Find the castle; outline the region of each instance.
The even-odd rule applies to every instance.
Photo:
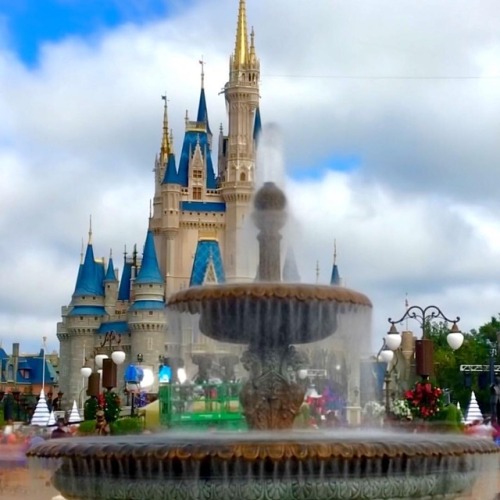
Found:
[[[125,257],[120,279],[111,256],[107,263],[95,260],[90,229],[88,244],[79,269],[75,288],[69,305],[62,308],[62,320],[57,327],[57,335],[60,342],[60,388],[67,396],[67,401],[80,400],[84,386],[80,370],[86,358],[90,358],[102,348],[112,348],[111,342],[103,346],[103,341],[111,335],[120,337],[120,346],[127,356],[125,365],[141,360],[142,364],[156,374],[166,357],[172,364],[184,362],[189,376],[193,376],[214,360],[221,371],[225,361],[238,359],[238,348],[213,342],[198,332],[196,325],[183,324],[179,333],[168,324],[172,321],[168,316],[168,296],[183,288],[208,283],[251,280],[255,278],[255,269],[249,269],[242,234],[250,209],[255,182],[256,149],[261,126],[259,104],[260,63],[256,53],[254,32],[247,29],[246,0],[239,0],[235,47],[230,59],[229,79],[223,89],[228,111],[227,135],[221,126],[218,138],[217,171],[212,156],[213,136],[209,123],[202,68],[202,82],[196,121],[186,120],[182,150],[179,156],[174,153],[172,135],[168,125],[167,99],[164,95],[164,113],[161,146],[154,165],[154,196],[142,258],[136,251]],[[118,373],[118,380],[123,381],[123,365]],[[339,278],[335,265],[332,280]]]

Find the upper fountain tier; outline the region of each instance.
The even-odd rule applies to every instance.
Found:
[[[255,194],[253,219],[259,231],[259,262],[256,282],[248,283],[213,285],[189,288],[174,294],[169,301],[168,308],[200,315],[200,329],[206,335],[216,340],[267,348],[307,343],[324,339],[336,331],[341,317],[357,314],[364,310],[370,315],[371,303],[366,295],[343,287],[282,283],[280,273],[280,230],[286,221],[286,196],[274,183],[268,182]]]

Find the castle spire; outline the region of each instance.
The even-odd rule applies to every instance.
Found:
[[[89,224],[88,241],[88,245],[92,245],[92,215],[90,215],[89,218]]]
[[[245,65],[248,61],[249,52],[248,41],[247,27],[246,8],[246,4],[245,0],[240,0],[239,7],[237,25],[235,49],[233,63],[235,67],[239,67]]]
[[[204,67],[205,63],[202,55],[200,60],[199,61],[199,62],[201,66],[201,89],[204,89],[204,75],[205,77],[204,71]]]
[[[334,244],[333,263],[331,276],[330,283],[332,285],[341,285],[341,279],[336,261],[337,256],[336,239],[334,239]]]
[[[160,166],[164,166],[168,157],[171,152],[171,147],[169,134],[168,117],[168,101],[166,93],[160,97],[164,102],[164,106],[163,129],[161,146],[160,155]]]

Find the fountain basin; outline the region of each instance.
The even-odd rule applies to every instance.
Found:
[[[151,500],[168,498],[191,499],[312,499],[316,500],[358,498],[371,499],[426,498],[456,498],[470,491],[480,473],[498,468],[498,447],[488,440],[456,435],[378,433],[349,430],[338,432],[309,431],[279,432],[177,434],[61,439],[43,443],[29,452],[30,462],[49,458],[55,467],[53,484],[67,499],[146,499]]]
[[[249,283],[210,285],[189,288],[176,293],[169,300],[168,305],[171,309],[200,315],[200,330],[206,335],[216,340],[240,344],[262,344],[268,347],[307,343],[321,340],[331,335],[336,331],[341,315],[358,314],[366,309],[368,318],[371,311],[372,303],[366,295],[340,286],[257,282]]]

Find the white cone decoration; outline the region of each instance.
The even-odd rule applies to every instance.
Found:
[[[464,423],[464,416],[459,402],[457,402],[457,408],[460,413],[460,418],[462,423]]]
[[[79,413],[77,405],[76,400],[74,400],[71,412],[68,419],[68,423],[72,424],[77,423],[81,423],[82,419]]]
[[[483,416],[479,407],[474,391],[472,391],[470,403],[467,412],[465,420],[465,424],[470,424],[478,420],[482,422],[483,420]]]
[[[48,425],[50,414],[46,401],[44,391],[42,388],[31,422],[31,425],[46,426]]]
[[[53,426],[57,423],[56,422],[53,410],[52,412],[51,410],[49,417],[49,419],[47,425],[48,426]]]

